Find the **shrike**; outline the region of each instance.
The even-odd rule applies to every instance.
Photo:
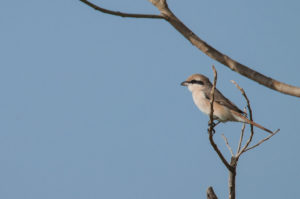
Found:
[[[224,96],[222,94],[218,89],[215,89],[214,97],[213,110],[214,108],[213,114],[213,118],[221,122],[225,122],[230,121],[246,123],[251,124],[263,130],[273,134],[273,132],[258,124],[249,120],[245,115],[246,114],[237,107],[237,106]],[[210,115],[210,96],[211,90],[213,86],[209,79],[205,76],[200,74],[193,74],[185,81],[180,84],[183,86],[187,86],[190,91],[192,92],[193,100],[196,106],[205,114]]]

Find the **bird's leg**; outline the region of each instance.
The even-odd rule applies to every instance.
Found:
[[[209,120],[208,122],[208,126],[214,125],[213,126],[213,128],[215,124],[214,121]]]
[[[217,121],[217,123],[214,123],[214,127],[216,127],[219,123],[220,125],[221,121]]]
[[[208,124],[209,126],[213,125],[211,126],[215,127],[222,122],[218,121],[217,121],[215,124],[213,120],[211,124],[211,121],[209,119]]]

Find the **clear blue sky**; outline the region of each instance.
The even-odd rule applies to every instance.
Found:
[[[251,101],[256,121],[273,130],[281,128],[280,133],[260,147],[247,153],[239,161],[237,181],[237,196],[244,199],[263,198],[281,199],[298,197],[300,193],[300,160],[299,151],[300,131],[299,122],[300,98],[280,94],[242,77],[204,55],[194,47],[166,22],[161,20],[127,19],[107,15],[97,12],[76,0],[60,0],[44,1],[38,0],[16,1],[1,1],[0,12],[1,35],[0,40],[0,94],[0,198],[7,199],[120,199],[180,199],[184,198],[193,199],[205,198],[206,188],[212,185],[220,198],[227,198],[227,171],[209,144],[206,131],[208,118],[194,107],[191,94],[179,84],[193,73],[202,73],[212,78],[211,64],[215,64],[219,74],[218,88],[242,109],[246,105],[239,91],[229,82],[234,78],[246,91]],[[282,81],[299,86],[300,2],[296,0],[284,1],[262,1],[258,0],[246,1],[231,0],[227,1],[170,1],[169,5],[176,15],[203,39],[221,51],[258,71]],[[99,5],[116,10],[141,13],[159,13],[147,0],[95,0]],[[221,137],[223,132],[235,149],[241,125],[235,123],[222,125],[217,128],[216,141],[228,158],[229,154]],[[255,141],[267,134],[257,129]]]

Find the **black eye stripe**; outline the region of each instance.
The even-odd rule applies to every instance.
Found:
[[[204,85],[203,81],[199,80],[191,80],[190,83],[195,84]]]

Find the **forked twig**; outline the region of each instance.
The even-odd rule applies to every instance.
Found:
[[[247,104],[247,106],[249,113],[249,120],[252,121],[253,121],[252,112],[251,105],[250,107],[250,102],[243,88],[242,88],[233,80],[230,81],[234,84],[235,84],[235,86],[239,89],[246,100]],[[254,129],[252,124],[250,124],[250,136],[245,145],[237,154],[236,157],[239,158],[240,156],[248,146],[251,142],[253,138],[254,134]]]
[[[249,150],[254,148],[259,145],[265,141],[269,139],[277,133],[279,132],[279,129],[274,132],[274,133],[267,137],[263,139],[253,146],[249,148],[248,147],[250,144],[253,138],[254,134],[254,129],[252,124],[250,124],[250,132],[251,132],[250,136],[245,145],[241,150],[238,150],[236,157],[239,158],[241,154]],[[246,100],[247,102],[247,106],[249,113],[249,120],[252,121],[253,121],[252,112],[251,105],[250,107],[250,102],[243,88],[240,87],[235,81],[231,80],[232,83],[239,89]],[[239,149],[240,149],[240,145],[242,141],[242,137],[241,137],[239,145]],[[243,130],[242,131],[243,133]]]

